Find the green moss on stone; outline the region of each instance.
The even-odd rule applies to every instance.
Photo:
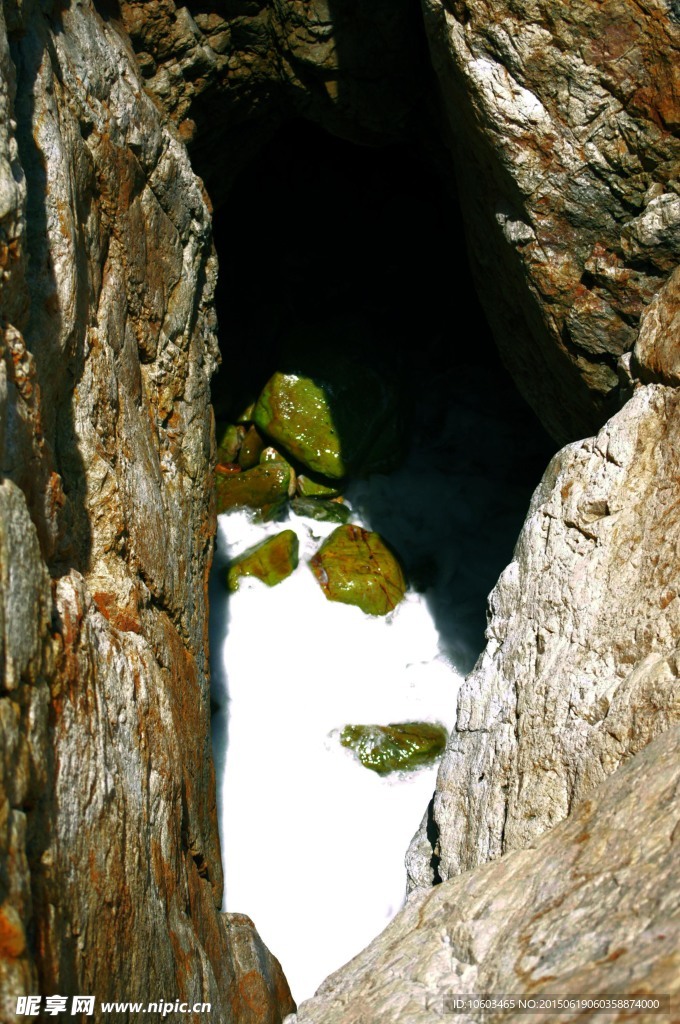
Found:
[[[434,763],[444,751],[448,734],[442,725],[425,722],[391,723],[387,726],[373,725],[348,725],[343,729],[340,739],[342,745],[353,750],[363,765],[379,774],[385,774],[400,770],[410,770]]]
[[[268,586],[274,586],[290,575],[298,565],[298,539],[293,530],[285,530],[248,550],[229,567],[227,574],[227,585],[231,591],[237,591],[241,577],[256,577]]]
[[[260,394],[252,415],[256,426],[311,472],[336,480],[341,479],[360,466],[364,455],[396,412],[396,389],[374,368],[366,364],[354,350],[347,337],[334,347],[328,346],[329,338],[315,328],[288,339],[278,370],[271,377]]]
[[[403,598],[406,590],[406,583],[399,563],[377,533],[371,532],[352,524],[339,527],[326,539],[309,563],[328,600],[356,605],[368,614],[384,615],[391,611]]]
[[[334,501],[311,498],[296,498],[291,503],[291,509],[296,515],[308,517],[317,521],[332,522],[342,524],[347,523],[352,511],[346,505]]]
[[[276,506],[287,498],[291,481],[290,467],[283,460],[258,465],[244,472],[222,473],[218,469],[215,476],[217,513],[242,509],[264,509],[272,506]]]

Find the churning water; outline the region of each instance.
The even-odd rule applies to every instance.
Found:
[[[353,522],[378,531],[401,556],[413,584],[404,601],[385,618],[367,616],[356,607],[328,602],[306,563],[334,526],[291,515],[288,522],[254,525],[244,512],[220,516],[211,597],[211,629],[214,713],[213,734],[225,879],[225,909],[251,915],[261,936],[281,962],[297,1002],[310,996],[326,976],[356,954],[382,929],[404,901],[405,889],[404,853],[423,816],[435,786],[436,768],[382,777],[365,768],[338,740],[344,725],[430,720],[453,727],[459,682],[481,648],[486,594],[511,553],[531,493],[525,465],[534,444],[541,465],[546,441],[526,435],[526,421],[513,428],[502,402],[470,401],[468,382],[459,374],[449,409],[421,420],[407,463],[397,472],[355,483],[348,493]],[[228,595],[223,581],[227,562],[264,537],[285,528],[294,528],[300,540],[300,564],[292,576],[273,588],[245,579],[237,593]]]

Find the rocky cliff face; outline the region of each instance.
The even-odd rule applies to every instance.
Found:
[[[98,998],[210,1002],[215,1019],[277,1020],[291,1003],[283,976],[247,920],[218,914],[222,885],[209,731],[206,586],[214,528],[210,473],[209,380],[217,359],[211,299],[215,276],[209,212],[182,145],[162,124],[156,108],[143,91],[128,43],[88,4],[62,9],[9,4],[2,22],[2,454],[2,779],[0,907],[0,970],[3,1020],[13,1020],[17,994],[96,993]]]
[[[670,274],[678,255],[677,10],[661,0],[603,5],[425,0],[362,10],[348,0],[262,4],[5,2],[0,7],[0,447],[3,462],[0,489],[0,733],[0,983],[3,1020],[12,1021],[17,994],[96,991],[98,998],[211,1002],[214,1020],[277,1021],[293,1007],[280,969],[246,918],[220,915],[221,876],[209,734],[206,587],[214,529],[210,473],[213,441],[208,388],[217,358],[212,300],[216,276],[208,201],[183,142],[215,197],[281,120],[304,115],[360,143],[425,138],[459,182],[473,263],[506,363],[555,436],[573,441],[554,460],[536,494],[513,561],[492,593],[487,649],[464,688],[434,803],[438,845],[419,835],[408,860],[414,883],[429,886],[435,861],[445,885],[414,897],[389,931],[299,1015],[301,1020],[430,1020],[420,997],[479,987],[677,988],[677,871],[669,855],[677,835],[676,732],[648,743],[678,720],[678,277]],[[604,890],[618,894],[587,942],[579,920]]]

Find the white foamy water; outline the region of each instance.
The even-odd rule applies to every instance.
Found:
[[[342,726],[427,719],[452,728],[461,673],[470,669],[483,642],[485,596],[508,561],[530,497],[530,478],[547,462],[545,441],[518,411],[503,386],[490,395],[474,386],[478,370],[459,366],[447,381],[448,405],[425,401],[416,411],[408,458],[396,472],[355,482],[347,493],[355,522],[377,531],[395,547],[422,593],[411,592],[389,617],[367,617],[357,608],[327,601],[306,563],[333,526],[291,516],[289,522],[254,526],[243,513],[219,517],[217,552],[211,586],[211,639],[214,702],[213,734],[226,891],[226,909],[250,914],[263,938],[281,962],[297,1002],[310,996],[324,978],[360,951],[401,907],[405,893],[404,854],[434,791],[437,767],[383,778],[364,768],[338,741]],[[293,527],[300,538],[300,566],[290,578],[271,589],[256,581],[243,581],[237,595],[227,595],[222,579],[227,561],[267,535]]]
[[[335,526],[293,516],[284,524],[253,525],[244,512],[220,516],[212,601],[214,700],[221,707],[213,717],[213,740],[219,783],[220,826],[225,874],[225,909],[247,913],[283,967],[297,1002],[310,996],[326,976],[359,952],[391,919],[405,898],[404,854],[434,791],[437,767],[382,777],[362,766],[351,752],[341,747],[338,734],[344,725],[430,720],[452,727],[460,678],[447,659],[424,597],[411,592],[388,617],[369,617],[355,607],[327,601],[306,562]],[[300,564],[292,576],[272,589],[257,581],[243,581],[238,594],[228,596],[220,582],[227,561],[261,539],[284,528],[294,528],[300,540]],[[370,528],[371,523],[357,512],[351,520]],[[219,651],[214,639],[218,626],[222,637]]]

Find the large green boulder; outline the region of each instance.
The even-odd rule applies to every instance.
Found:
[[[279,367],[269,380],[260,394],[253,412],[255,425],[293,458],[309,470],[336,481],[361,468],[362,460],[382,431],[397,415],[396,391],[383,374],[365,363],[349,346],[330,345],[328,338],[312,333],[297,338],[286,347]]]
[[[406,589],[406,584],[402,570],[396,558],[377,533],[370,532],[351,523],[337,528],[324,542],[310,561],[310,565],[328,600],[356,605],[369,615],[386,615],[403,599]]]
[[[342,731],[340,739],[342,745],[353,750],[364,766],[380,774],[385,774],[399,770],[410,770],[434,763],[444,751],[447,739],[447,733],[444,727],[438,724],[425,722],[392,723],[386,726],[374,725],[348,725]]]
[[[293,530],[285,530],[249,549],[237,560],[230,565],[227,574],[227,583],[229,590],[234,591],[238,589],[240,581],[243,577],[255,577],[270,587],[279,583],[290,575],[298,565],[298,538]]]

